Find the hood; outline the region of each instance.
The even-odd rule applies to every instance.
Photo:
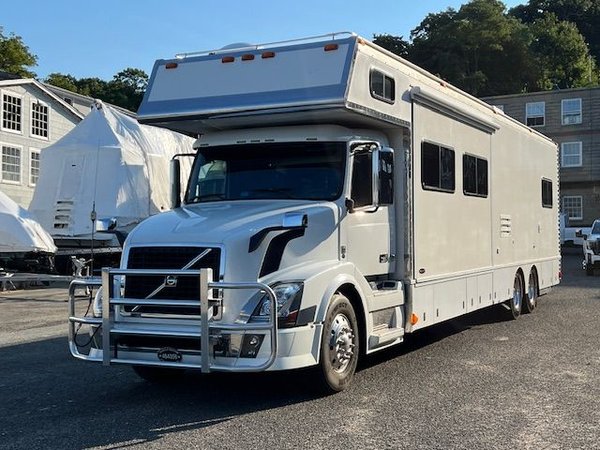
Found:
[[[338,228],[339,218],[339,208],[335,203],[292,200],[254,200],[244,201],[218,202],[188,205],[174,211],[166,212],[149,218],[137,226],[129,235],[125,244],[125,255],[129,247],[150,246],[218,246],[222,248],[225,259],[225,272],[227,280],[256,280],[265,273],[261,268],[272,252],[268,247],[274,238],[283,234],[285,230],[274,230],[266,233],[264,239],[259,240],[259,245],[251,249],[250,242],[251,237],[270,227],[281,227],[286,213],[301,212],[307,216],[308,224],[303,232],[285,242],[277,255],[277,268],[281,269],[312,260],[337,259],[339,244]],[[282,246],[280,238],[273,246]],[[273,262],[269,260],[269,266],[273,267]]]

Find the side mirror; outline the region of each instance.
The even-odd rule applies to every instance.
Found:
[[[355,204],[354,200],[350,198],[346,198],[345,200],[345,204],[346,208],[349,213],[354,213],[355,208]]]
[[[170,208],[173,209],[178,208],[181,204],[181,199],[180,195],[181,189],[180,161],[175,158],[170,160]]]
[[[95,222],[95,231],[100,232],[109,232],[114,230],[117,226],[117,219],[113,217],[114,218],[109,218],[97,219]]]

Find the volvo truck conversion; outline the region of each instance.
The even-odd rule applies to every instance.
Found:
[[[325,387],[338,392],[350,384],[359,357],[401,342],[406,334],[482,308],[504,303],[512,317],[535,309],[539,296],[559,283],[558,178],[557,147],[552,141],[414,65],[352,33],[341,33],[299,40],[187,54],[156,62],[139,114],[140,122],[200,136],[194,145],[195,161],[184,198],[179,199],[177,163],[173,163],[173,210],[146,219],[127,236],[120,269],[105,269],[89,316],[77,315],[73,298],[70,302],[70,350],[76,358],[108,364],[130,364],[142,377],[153,378],[195,368],[205,372],[281,370],[312,366]],[[77,337],[87,327],[93,338],[90,351],[79,346]]]

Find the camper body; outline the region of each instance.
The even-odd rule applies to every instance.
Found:
[[[557,146],[545,137],[404,60],[355,35],[341,34],[290,42],[213,51],[157,61],[139,115],[140,121],[174,130],[202,134],[194,145],[197,153],[183,203],[172,211],[147,219],[131,232],[125,244],[120,270],[104,270],[102,294],[96,297],[95,318],[71,317],[71,337],[77,322],[88,323],[98,338],[89,354],[83,354],[71,339],[71,351],[76,357],[110,364],[129,363],[145,377],[173,368],[233,371],[278,370],[314,366],[327,387],[341,391],[351,380],[358,357],[401,342],[405,334],[486,307],[505,302],[514,317],[535,307],[538,297],[560,281]]]

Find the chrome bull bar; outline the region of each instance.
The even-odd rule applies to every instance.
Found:
[[[69,350],[75,358],[88,361],[101,362],[105,365],[118,364],[126,364],[198,369],[204,372],[218,371],[237,372],[253,372],[266,370],[273,364],[277,356],[278,338],[277,304],[275,293],[268,285],[256,282],[246,283],[236,283],[216,282],[212,280],[212,269],[184,270],[108,269],[104,268],[101,276],[72,281],[69,288]],[[160,361],[150,361],[142,359],[119,358],[112,339],[113,335],[145,336],[150,337],[175,337],[196,338],[200,339],[200,364],[195,363]],[[151,299],[122,298],[120,289],[116,289],[115,276],[132,276],[197,277],[200,289],[200,300]],[[211,359],[214,343],[211,339],[215,331],[241,334],[264,331],[270,335],[270,353],[266,361],[257,365],[239,364],[240,356],[233,357],[238,363],[234,365],[217,364]],[[222,306],[221,300],[212,298],[213,289],[254,290],[266,293],[270,302],[269,322],[249,323],[224,323],[214,318],[214,308]],[[155,318],[146,328],[130,327],[130,322],[118,320],[119,315],[115,314],[115,309],[124,306],[144,306],[169,307],[177,306],[199,307],[200,317],[200,329],[191,331],[164,328],[158,325]],[[75,305],[75,290],[83,287],[102,287],[102,317],[77,317]],[[102,328],[102,356],[81,353],[76,341],[77,330],[83,325]]]

